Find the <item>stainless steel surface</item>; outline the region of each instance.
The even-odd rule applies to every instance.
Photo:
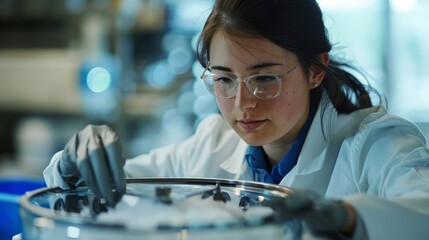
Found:
[[[180,178],[143,178],[141,179],[127,179],[127,192],[115,208],[108,208],[104,200],[96,198],[86,186],[66,191],[58,188],[44,188],[29,193],[20,199],[21,215],[23,222],[23,239],[68,239],[72,238],[85,239],[141,239],[143,236],[148,239],[255,239],[267,238],[271,239],[294,238],[301,233],[300,223],[283,217],[271,209],[271,205],[277,200],[287,197],[291,189],[275,185],[252,182],[218,179]],[[221,214],[214,216],[218,212],[232,213],[227,216]],[[189,209],[191,217],[186,216]]]

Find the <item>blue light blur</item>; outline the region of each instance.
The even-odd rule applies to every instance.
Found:
[[[175,76],[175,71],[173,67],[166,61],[162,60],[164,61],[159,61],[152,64],[147,67],[144,71],[144,76],[149,86],[160,89],[166,87],[171,84],[174,80]]]
[[[173,11],[169,20],[169,23],[172,29],[189,32],[194,32],[202,28],[202,27],[210,12],[209,11],[213,5],[214,0],[188,0],[186,1],[171,1],[171,5],[174,7],[174,11]]]
[[[193,58],[193,54],[190,50],[183,47],[179,47],[174,49],[169,53],[168,58],[168,62],[175,70],[176,74],[181,74],[187,72],[190,67],[191,67]]]
[[[211,95],[208,94],[204,95],[198,96],[193,105],[193,110],[198,119],[202,119],[211,114],[212,113],[218,112],[218,107],[215,98]]]
[[[100,93],[105,91],[110,87],[112,78],[111,75],[108,70],[102,67],[94,67],[88,72],[86,80],[87,85],[90,90],[95,93]]]
[[[194,93],[190,91],[189,91],[187,92],[186,92],[181,95],[180,96],[177,102],[177,106],[179,111],[182,113],[193,113],[193,109],[189,107],[195,102],[196,98],[196,97]]]

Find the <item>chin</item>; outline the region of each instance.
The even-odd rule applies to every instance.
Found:
[[[261,136],[259,137],[255,135],[257,134],[251,133],[239,133],[240,137],[248,144],[252,146],[262,146],[268,143],[270,142],[265,138]]]

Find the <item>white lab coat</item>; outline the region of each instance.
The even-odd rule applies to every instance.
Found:
[[[323,115],[319,107],[309,131],[296,166],[279,184],[292,188],[309,189],[329,198],[339,198],[353,205],[365,226],[369,239],[429,239],[429,152],[422,134],[414,124],[401,118],[387,114],[383,108],[369,108],[345,115],[338,115],[332,105],[329,105]],[[127,177],[175,177],[222,178],[244,180],[254,180],[254,176],[244,159],[245,151],[248,146],[227,124],[220,115],[214,114],[203,120],[192,137],[179,144],[155,149],[149,153],[127,160],[125,170]],[[67,187],[56,170],[62,152],[55,155],[45,172],[45,176],[48,186],[58,186]]]

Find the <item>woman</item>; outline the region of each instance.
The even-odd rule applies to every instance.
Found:
[[[124,177],[208,177],[259,181],[279,184],[296,189],[295,194],[285,200],[283,211],[288,214],[294,213],[315,232],[327,234],[338,234],[344,237],[379,239],[426,238],[429,234],[429,152],[423,136],[414,124],[398,117],[387,114],[382,106],[373,106],[368,89],[329,55],[331,48],[323,22],[320,8],[315,0],[217,0],[200,37],[198,44],[198,59],[205,69],[201,77],[210,92],[215,96],[222,115],[211,115],[201,122],[194,135],[182,143],[153,150],[148,154],[124,161],[120,143],[115,133],[105,126],[89,126],[74,136],[62,151],[56,154],[44,173],[48,186],[72,187],[86,182],[97,195],[104,197],[113,205],[123,193],[125,188]],[[310,203],[314,207],[300,209],[289,202],[295,199]]]

